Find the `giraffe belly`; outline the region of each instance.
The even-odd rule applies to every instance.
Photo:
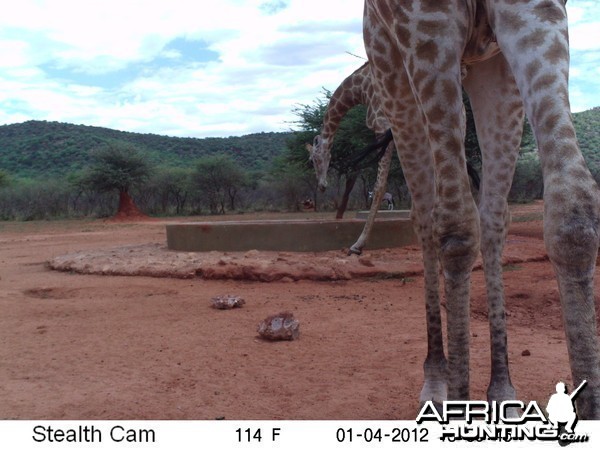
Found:
[[[470,17],[469,30],[469,38],[465,47],[462,59],[462,64],[469,65],[486,60],[494,56],[500,52],[495,35],[490,25],[484,1],[480,0],[472,0],[467,2]]]

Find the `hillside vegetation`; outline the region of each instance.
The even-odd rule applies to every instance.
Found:
[[[538,154],[536,150],[536,145],[530,126],[526,123],[521,144],[521,152],[519,156],[509,199],[513,201],[527,201],[542,198],[543,190],[542,172]],[[600,106],[590,110],[574,114],[573,119],[580,148],[594,178],[600,185]]]
[[[128,193],[143,212],[155,216],[253,211],[300,211],[308,199],[319,210],[336,210],[339,217],[347,209],[364,209],[369,207],[369,192],[375,184],[378,163],[375,159],[363,167],[343,165],[349,154],[358,154],[371,139],[365,130],[364,110],[358,109],[346,117],[334,143],[329,188],[324,194],[318,191],[314,172],[304,145],[318,133],[328,98],[323,98],[311,105],[303,105],[295,111],[299,118],[295,132],[279,133],[259,133],[238,137],[195,139],[123,132],[104,128],[53,122],[36,121],[0,126],[0,220],[28,220],[73,217],[100,217],[114,215],[119,201],[118,192],[99,188],[99,184],[121,185],[127,170],[117,167],[111,173],[100,168],[98,156],[108,148],[140,156],[148,167],[147,175],[135,180],[131,178],[130,187],[120,190]],[[525,202],[543,197],[543,183],[539,158],[530,128],[526,123],[509,200],[513,202]],[[600,183],[600,108],[574,114],[574,122],[581,149],[593,175]],[[410,198],[401,168],[394,159],[387,187],[398,208],[410,208]],[[481,169],[477,152],[470,151],[467,156],[477,171]],[[97,180],[92,175],[99,173],[108,179]],[[475,134],[472,124],[466,136]]]
[[[597,181],[600,180],[600,106],[584,112],[577,113],[573,116],[580,147],[589,166]]]
[[[219,154],[229,155],[246,170],[264,170],[273,159],[285,150],[286,141],[292,133],[259,133],[238,137],[201,139],[170,137],[151,134],[143,134],[119,131],[105,128],[54,122],[38,121],[29,121],[24,123],[0,126],[0,168],[14,176],[22,177],[57,176],[80,170],[88,165],[90,151],[112,141],[121,141],[134,145],[144,153],[151,163],[169,167],[185,167],[198,158]]]

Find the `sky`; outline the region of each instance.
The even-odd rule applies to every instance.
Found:
[[[344,78],[364,62],[365,53],[362,38],[362,0],[19,0],[3,6],[0,16],[0,125],[33,120],[45,120],[106,127],[126,131],[186,137],[216,137],[237,136],[256,132],[287,131],[294,127],[294,106],[311,103],[321,96],[323,88],[334,90]],[[572,110],[578,112],[600,105],[600,0],[568,0],[567,7],[569,18],[571,50],[570,94]]]

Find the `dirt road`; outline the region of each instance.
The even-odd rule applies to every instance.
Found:
[[[366,252],[365,261],[348,261],[359,266],[386,267],[387,274],[323,281],[283,277],[269,282],[223,279],[90,275],[50,270],[45,263],[56,257],[75,252],[115,251],[115,260],[124,258],[117,250],[131,245],[165,247],[164,222],[111,223],[99,221],[0,223],[0,419],[333,419],[410,419],[416,416],[426,346],[424,321],[423,280],[418,271],[418,248]],[[516,208],[507,251],[514,259],[505,269],[512,378],[521,401],[536,400],[545,405],[557,381],[571,382],[556,283],[541,242],[540,204]],[[489,341],[482,270],[473,271],[471,338],[471,398],[484,399],[489,377]],[[288,310],[300,321],[300,339],[290,342],[266,342],[257,337],[257,324],[268,315]],[[347,258],[341,251],[333,254],[288,255],[279,262],[292,266],[296,258],[315,267],[327,266],[334,259]],[[243,308],[224,311],[210,308],[211,297],[226,294],[240,295],[247,301]],[[403,273],[408,261],[417,271]],[[239,260],[249,255],[220,255]]]

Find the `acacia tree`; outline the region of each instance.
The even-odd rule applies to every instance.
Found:
[[[264,179],[268,181],[272,191],[276,193],[279,201],[287,209],[293,211],[300,211],[302,202],[308,199],[312,199],[317,209],[317,184],[314,170],[306,162],[290,160],[289,155],[284,154],[273,159],[270,169]],[[302,144],[305,140],[301,140],[298,145]]]
[[[7,186],[10,184],[10,178],[7,172],[6,172],[1,169],[0,170],[0,188]]]
[[[132,199],[130,194],[131,188],[141,186],[151,175],[152,167],[138,148],[131,144],[120,141],[113,141],[106,144],[92,152],[93,163],[83,175],[80,183],[97,192],[119,192],[119,206],[116,216],[121,217],[131,217],[143,215]]]
[[[330,167],[335,177],[339,180],[344,180],[344,190],[340,200],[336,206],[336,217],[341,218],[347,207],[349,198],[361,171],[368,167],[374,167],[378,164],[376,160],[370,160],[366,165],[364,160],[357,159],[364,149],[375,141],[375,135],[366,125],[366,108],[362,105],[357,105],[348,112],[340,124],[332,147]],[[302,165],[312,171],[305,146],[306,142],[312,142],[315,135],[320,133],[325,113],[332,93],[325,88],[321,97],[316,99],[311,105],[301,104],[292,111],[299,119],[293,123],[300,129],[295,137],[288,142],[288,156],[291,162]],[[316,179],[313,172],[316,187]]]
[[[374,150],[372,154],[365,155],[364,150],[375,142],[375,134],[366,125],[366,106],[358,105],[350,109],[340,124],[331,151],[330,170],[338,180],[344,180],[344,190],[339,201],[336,206],[336,217],[341,218],[347,207],[349,198],[358,178],[362,180],[364,199],[368,203],[368,190],[367,185],[373,185],[376,179],[378,159]],[[308,163],[308,155],[301,142],[311,142],[315,135],[320,133],[325,113],[332,94],[329,90],[323,90],[323,94],[310,105],[300,105],[293,110],[294,114],[299,118],[295,123],[300,129],[296,134],[296,138],[288,142],[289,157],[291,161]],[[467,161],[473,170],[473,175],[479,178],[476,171],[481,168],[481,154],[475,129],[473,114],[466,93],[462,92],[465,105],[467,122],[466,127],[465,145]],[[402,192],[407,192],[405,180],[399,162],[394,158],[389,178],[397,188],[398,196]]]
[[[230,156],[223,154],[204,157],[197,160],[195,168],[191,175],[192,184],[195,186],[202,197],[203,202],[207,203],[212,214],[225,214],[226,206],[231,210],[235,210],[237,200],[239,192],[247,183],[247,178],[246,174]]]
[[[138,205],[142,206],[144,210],[152,214],[167,215],[174,214],[178,215],[183,214],[191,193],[191,175],[193,171],[190,167],[161,167],[154,171],[150,180],[141,187],[143,188],[136,190],[142,194],[138,199]]]

